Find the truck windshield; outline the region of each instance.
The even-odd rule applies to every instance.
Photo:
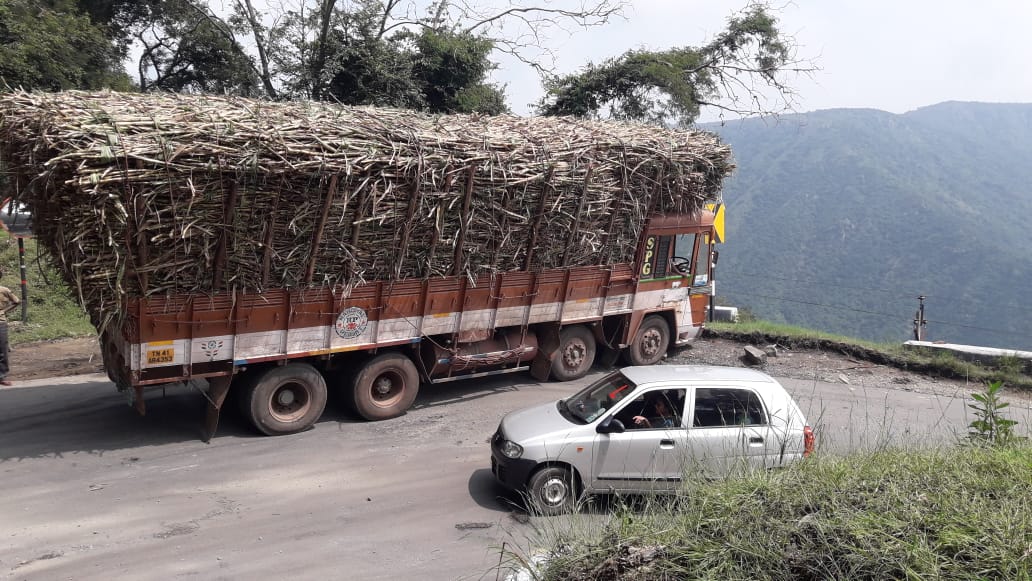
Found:
[[[585,423],[590,423],[597,419],[618,402],[635,390],[636,385],[618,371],[594,383],[565,400],[565,407],[573,417]]]

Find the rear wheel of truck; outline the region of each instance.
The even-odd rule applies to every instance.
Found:
[[[322,414],[327,401],[327,388],[323,376],[311,365],[300,363],[291,364],[255,371],[253,375],[245,379],[245,391],[241,404],[246,414],[257,429],[267,435],[281,435],[299,432],[312,426]]]
[[[559,342],[559,348],[553,358],[551,371],[552,377],[559,381],[568,381],[578,379],[587,374],[594,362],[597,347],[595,338],[591,331],[582,325],[576,325],[563,328],[560,333]]]
[[[642,322],[630,345],[626,349],[625,358],[630,365],[652,365],[659,362],[666,355],[670,342],[670,332],[668,324],[662,316],[656,315],[648,315]]]
[[[354,409],[365,420],[384,420],[402,415],[413,403],[418,393],[419,383],[419,372],[410,358],[400,353],[384,353],[368,361],[355,376],[352,390]]]

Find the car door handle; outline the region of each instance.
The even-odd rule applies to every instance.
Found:
[[[660,441],[660,447],[664,449],[668,449],[673,448],[675,444],[674,440],[670,439],[663,439],[661,440]]]
[[[749,437],[749,444],[761,444],[765,441],[762,437],[752,436],[754,437]]]

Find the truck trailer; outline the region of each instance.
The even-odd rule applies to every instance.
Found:
[[[699,335],[714,284],[712,274],[722,223],[719,187],[732,167],[729,150],[710,134],[581,121],[442,116],[308,104],[273,104],[233,98],[71,93],[49,94],[14,93],[0,98],[0,149],[17,201],[32,210],[34,228],[97,328],[108,376],[142,415],[148,388],[195,381],[209,402],[204,433],[211,438],[230,391],[256,429],[270,436],[306,430],[320,418],[330,389],[343,391],[359,417],[378,421],[401,415],[413,404],[420,386],[528,370],[537,380],[582,378],[597,360],[649,366]]]

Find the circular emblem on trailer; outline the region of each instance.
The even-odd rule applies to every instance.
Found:
[[[363,334],[368,326],[368,318],[366,313],[363,309],[356,307],[349,307],[340,313],[335,324],[335,331],[342,339],[353,339]]]

